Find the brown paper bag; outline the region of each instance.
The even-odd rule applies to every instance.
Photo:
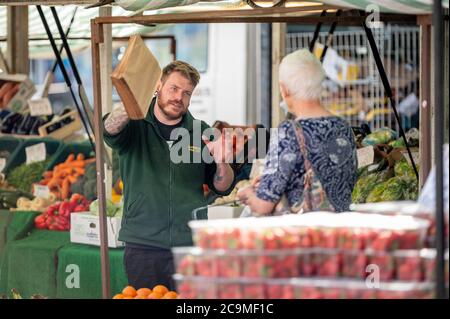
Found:
[[[135,35],[130,38],[127,48],[121,61],[111,75],[112,82],[118,93],[130,118],[133,119],[142,119],[146,116],[158,82],[162,73],[161,69],[156,59],[147,47],[142,39],[139,35]]]

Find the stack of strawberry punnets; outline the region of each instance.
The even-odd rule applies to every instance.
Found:
[[[194,221],[189,224],[193,230],[196,247],[174,248],[180,294],[190,298],[273,298],[277,295],[287,298],[309,298],[316,295],[320,298],[385,298],[389,296],[400,298],[424,298],[431,297],[435,251],[424,249],[427,230],[429,222],[409,216],[388,216],[352,213],[339,214],[321,213],[276,217],[205,221]],[[365,283],[376,271],[382,285],[377,289],[366,288]]]

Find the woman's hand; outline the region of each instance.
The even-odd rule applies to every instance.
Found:
[[[256,194],[255,188],[254,186],[250,186],[239,190],[236,195],[239,201],[244,204],[250,206],[252,213],[261,216],[270,214],[273,210],[275,206],[275,203],[263,200],[258,198]],[[259,179],[257,179],[257,184],[259,184]]]

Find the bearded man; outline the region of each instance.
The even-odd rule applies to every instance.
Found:
[[[124,108],[118,108],[104,117],[104,138],[106,143],[119,154],[120,164],[120,173],[124,186],[124,213],[118,240],[125,242],[124,264],[129,284],[137,289],[145,287],[151,288],[160,283],[174,291],[173,276],[174,270],[172,246],[192,246],[192,235],[188,225],[193,209],[207,205],[203,190],[203,183],[218,194],[228,194],[234,179],[234,172],[226,160],[229,155],[220,139],[212,142],[193,133],[195,127],[201,127],[202,132],[209,127],[206,123],[194,119],[188,110],[192,94],[200,78],[198,71],[186,62],[174,61],[164,68],[153,99],[146,117],[141,120],[130,120]],[[182,140],[189,143],[189,161],[173,161],[172,150]],[[212,158],[205,160],[198,156],[194,153],[207,154]],[[194,157],[201,158],[201,161],[192,161]],[[199,141],[194,140],[195,136],[199,136]]]

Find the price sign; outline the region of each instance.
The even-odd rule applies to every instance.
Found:
[[[39,143],[25,148],[26,154],[26,165],[36,162],[44,161],[46,158],[46,150],[45,143]]]
[[[30,111],[31,116],[41,116],[54,114],[52,109],[51,104],[48,98],[41,98],[39,99],[29,100],[28,103]]]
[[[374,160],[374,151],[373,146],[368,146],[357,150],[358,168],[360,168],[368,165],[373,164]]]
[[[49,188],[45,185],[34,184],[34,188],[33,195],[36,197],[45,198],[49,198],[50,196],[50,192]]]

